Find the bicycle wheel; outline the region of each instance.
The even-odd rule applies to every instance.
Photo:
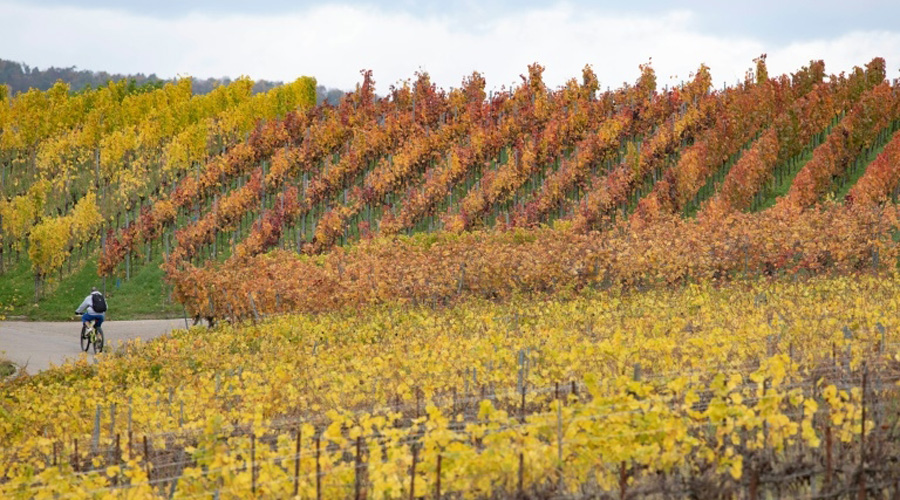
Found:
[[[82,324],[81,334],[80,337],[80,341],[81,349],[85,352],[87,352],[90,345],[90,340],[88,335],[88,331],[86,325]]]
[[[104,347],[104,337],[103,332],[101,328],[97,328],[94,332],[93,351],[96,354],[102,352]]]

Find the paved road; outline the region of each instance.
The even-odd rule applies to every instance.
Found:
[[[78,321],[64,322],[27,322],[5,321],[0,323],[0,351],[5,352],[5,356],[19,366],[27,366],[27,372],[33,374],[49,368],[51,364],[60,365],[66,358],[77,358],[81,351],[79,343],[80,326]],[[183,319],[163,320],[109,321],[104,323],[103,328],[108,346],[114,347],[128,340],[140,337],[145,340],[161,336],[176,328],[184,328],[185,324]],[[88,354],[89,359],[94,355]]]

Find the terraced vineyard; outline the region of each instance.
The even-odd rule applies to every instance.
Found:
[[[468,291],[495,296],[508,288],[529,292],[557,285],[579,287],[613,283],[671,283],[750,272],[781,273],[787,269],[858,265],[871,257],[875,242],[885,239],[893,211],[882,213],[877,203],[855,203],[852,210],[825,202],[858,177],[866,179],[848,200],[883,200],[894,197],[897,181],[873,183],[861,172],[900,127],[900,93],[884,79],[884,60],[876,59],[851,74],[825,77],[823,63],[815,61],[791,76],[769,77],[762,57],[741,85],[713,90],[708,69],[702,66],[692,81],[674,89],[656,89],[653,68],[643,67],[635,85],[598,94],[596,75],[587,67],[580,80],[550,91],[541,80],[543,67],[531,66],[520,87],[486,97],[484,80],[475,73],[449,94],[434,87],[426,73],[384,98],[376,98],[371,73],[338,108],[324,108],[268,125],[246,143],[208,163],[206,169],[186,178],[109,242],[101,256],[100,273],[115,275],[133,253],[152,252],[154,241],[164,241],[165,268],[175,296],[194,317],[235,318],[297,307],[310,297],[328,297],[328,305],[363,304],[389,297],[445,302]],[[840,219],[842,235],[827,233],[842,243],[869,234],[865,244],[820,252],[794,248],[798,242],[768,235],[787,225],[812,237],[822,223]],[[524,253],[547,251],[538,247],[580,238],[582,243],[539,256],[547,262],[524,277],[523,262],[487,258],[508,240],[511,229],[521,241],[539,241]],[[684,237],[684,247],[672,249],[676,263],[632,262],[609,253],[658,249],[672,229]],[[451,242],[464,232],[474,232],[478,250],[430,249],[433,242]],[[396,238],[421,233],[434,235],[399,245],[429,256],[394,260]],[[709,237],[733,242],[695,258],[686,247]],[[473,276],[492,273],[500,278],[489,284],[473,284]],[[764,202],[779,185],[789,187],[777,203]],[[769,203],[775,207],[749,216],[743,212]],[[540,224],[555,227],[547,237]],[[768,229],[749,235],[752,226]],[[873,217],[880,223],[862,227]]]
[[[677,214],[709,221],[774,204],[774,196],[783,194],[777,210],[805,209],[835,194],[848,194],[856,178],[866,178],[848,199],[883,200],[894,195],[895,180],[873,184],[862,174],[900,126],[897,88],[884,81],[884,61],[878,58],[846,75],[826,76],[823,62],[815,61],[793,74],[770,78],[762,56],[743,83],[713,90],[709,70],[702,65],[691,81],[673,88],[658,89],[653,68],[644,65],[635,84],[600,93],[597,78],[590,68],[557,90],[543,84],[541,65],[530,66],[519,87],[486,94],[486,81],[476,72],[450,92],[437,88],[425,73],[377,98],[371,72],[339,106],[310,108],[307,81],[249,99],[249,81],[240,81],[207,97],[193,97],[173,85],[130,97],[121,85],[67,98],[61,88],[13,97],[1,116],[6,200],[0,205],[0,265],[27,252],[34,277],[34,297],[39,300],[46,282],[58,281],[97,251],[100,275],[127,281],[141,264],[155,265],[162,258],[177,299],[186,302],[185,290],[276,247],[302,255],[320,255],[374,237],[534,228],[549,223],[584,234],[624,224],[637,227]],[[269,120],[250,132],[257,119]],[[42,113],[61,118],[41,121]],[[222,317],[222,309],[204,314]]]
[[[494,93],[476,72],[450,91],[439,89],[424,72],[379,98],[371,72],[335,108],[273,98],[277,110],[164,177],[142,176],[134,183],[90,182],[90,161],[73,170],[86,179],[80,193],[55,216],[43,199],[47,178],[27,175],[27,142],[7,156],[23,183],[3,206],[4,222],[29,234],[29,256],[57,273],[65,261],[41,256],[54,223],[71,227],[67,252],[94,238],[100,276],[122,279],[159,258],[174,301],[210,324],[101,355],[96,365],[81,361],[0,384],[0,496],[9,497],[248,498],[552,497],[839,498],[898,492],[898,317],[900,94],[879,57],[847,74],[827,76],[820,60],[789,75],[769,76],[763,55],[738,85],[716,89],[705,65],[684,85],[659,89],[652,66],[642,66],[634,84],[602,92],[591,68],[559,89],[546,87],[541,65],[530,65],[519,86]],[[53,140],[84,128],[77,116],[60,130],[45,133],[36,150],[48,151]],[[124,155],[150,171],[161,150],[141,146]],[[118,193],[143,193],[139,202],[104,209],[114,185]],[[50,276],[36,264],[37,287]],[[25,250],[9,239],[5,254]],[[9,113],[0,128],[18,123]]]
[[[21,270],[20,260],[31,262],[26,271],[34,277],[33,303],[43,299],[45,290],[66,275],[70,275],[105,246],[106,233],[128,226],[147,204],[168,195],[169,188],[211,158],[243,142],[261,121],[283,118],[288,112],[311,107],[315,102],[315,80],[307,77],[264,94],[251,95],[253,82],[245,77],[205,95],[192,96],[190,78],[158,87],[137,88],[123,81],[73,95],[62,82],[45,92],[34,90],[0,99],[0,275]]]

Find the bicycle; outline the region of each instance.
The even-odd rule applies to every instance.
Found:
[[[102,329],[102,327],[94,328],[95,320],[91,320],[86,323],[88,324],[82,323],[81,340],[81,347],[84,352],[87,352],[92,345],[94,354],[100,353],[103,351],[104,343],[104,335]]]

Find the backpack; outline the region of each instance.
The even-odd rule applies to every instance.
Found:
[[[104,313],[107,309],[107,305],[104,296],[100,293],[92,293],[92,309],[97,313]]]

